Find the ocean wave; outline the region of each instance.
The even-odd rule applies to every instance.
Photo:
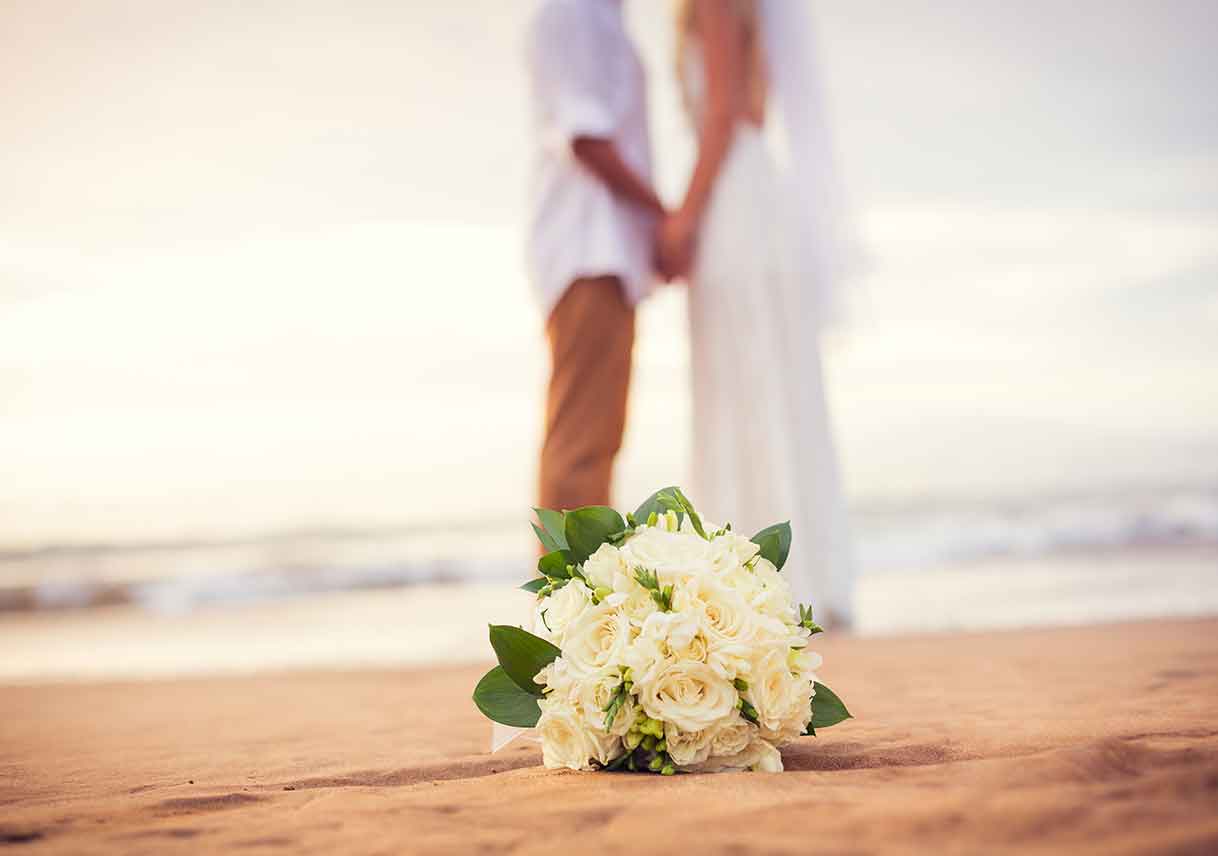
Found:
[[[855,520],[859,561],[864,573],[914,571],[925,567],[1003,556],[1033,556],[1080,550],[1115,549],[1174,544],[1218,544],[1218,490],[1183,490],[1142,494],[1113,494],[1037,500],[960,504],[856,513]]]
[[[157,613],[176,614],[207,606],[232,605],[327,592],[466,582],[510,582],[526,579],[531,569],[530,544],[520,538],[515,525],[498,524],[484,530],[432,532],[303,533],[237,541],[146,545],[56,546],[19,554],[0,554],[0,611],[76,608],[105,605],[135,605]],[[1106,494],[1020,501],[958,501],[857,509],[853,516],[858,564],[863,575],[917,572],[997,557],[1041,556],[1076,551],[1218,543],[1218,489]]]

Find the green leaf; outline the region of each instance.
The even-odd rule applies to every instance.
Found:
[[[507,674],[501,666],[495,666],[478,683],[473,694],[473,701],[482,713],[490,719],[506,725],[520,727],[534,727],[540,716],[537,696],[521,689]]]
[[[530,523],[539,541],[547,551],[551,551],[561,549],[548,532],[536,523]]]
[[[538,571],[545,576],[554,579],[564,579],[569,577],[567,566],[574,563],[570,553],[565,550],[557,550],[546,554],[539,559],[537,567]]]
[[[672,501],[675,501],[679,488],[675,486],[663,487],[654,493],[638,507],[632,516],[640,523],[645,523],[653,511],[658,516],[663,514],[672,507]],[[683,513],[678,509],[678,518],[682,517]],[[665,497],[668,501],[662,500],[661,497]]]
[[[783,522],[765,528],[749,539],[760,547],[759,555],[774,564],[777,569],[781,570],[787,560],[791,545],[792,536],[789,522]]]
[[[813,734],[815,729],[830,727],[852,717],[843,702],[833,691],[817,681],[814,685],[815,693],[812,702],[813,717],[809,725],[809,729]]]
[[[617,511],[604,506],[585,506],[565,513],[565,536],[572,559],[577,564],[581,564],[615,533],[619,532],[625,528],[625,522]]]
[[[568,544],[565,537],[564,522],[564,512],[543,508],[533,508],[545,532],[550,536],[551,544],[544,544],[550,550],[568,549]]]
[[[506,625],[491,625],[489,633],[490,641],[505,672],[523,691],[539,696],[543,688],[534,682],[535,675],[561,654],[561,650],[547,641],[514,626]]]
[[[539,577],[530,580],[519,587],[522,590],[535,594],[550,582],[545,577]]]

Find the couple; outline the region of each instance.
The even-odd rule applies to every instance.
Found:
[[[554,509],[608,503],[612,465],[624,433],[636,305],[660,278],[683,277],[688,284],[693,396],[693,458],[689,494],[717,520],[729,520],[744,533],[775,520],[791,519],[795,538],[786,574],[797,598],[817,605],[820,623],[850,624],[853,575],[838,468],[829,428],[818,345],[837,262],[829,151],[812,78],[804,0],[684,0],[677,10],[678,77],[699,148],[695,167],[680,206],[668,211],[652,187],[644,69],[625,30],[621,0],[542,0],[531,26],[528,57],[537,133],[537,172],[529,254],[534,282],[542,297],[552,361],[540,472],[540,505]],[[789,163],[780,171],[762,134],[774,106],[781,109]]]

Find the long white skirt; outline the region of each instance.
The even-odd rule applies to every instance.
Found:
[[[821,624],[851,622],[855,574],[839,470],[827,411],[819,344],[820,325],[806,276],[796,271],[787,241],[787,204],[775,165],[760,132],[747,127],[738,130],[716,185],[700,234],[698,255],[690,284],[689,306],[693,391],[693,449],[691,497],[716,522],[731,521],[735,530],[749,535],[766,525],[790,519],[794,544],[784,572],[800,601],[813,604]]]

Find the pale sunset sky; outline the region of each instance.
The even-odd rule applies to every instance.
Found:
[[[0,546],[245,534],[314,526],[419,525],[523,516],[531,500],[546,355],[521,253],[531,144],[521,46],[531,0],[189,3],[178,0],[10,0],[0,5],[0,526]],[[829,349],[830,388],[849,490],[855,502],[1105,488],[1125,484],[1212,484],[1218,473],[1218,5],[1207,0],[818,2],[813,4],[831,119],[869,269],[856,289],[855,323]],[[623,504],[684,477],[688,426],[683,295],[669,288],[642,311],[631,422],[618,480]],[[677,198],[692,149],[670,71],[672,31],[667,2],[625,0],[651,79],[653,132],[663,194]]]

